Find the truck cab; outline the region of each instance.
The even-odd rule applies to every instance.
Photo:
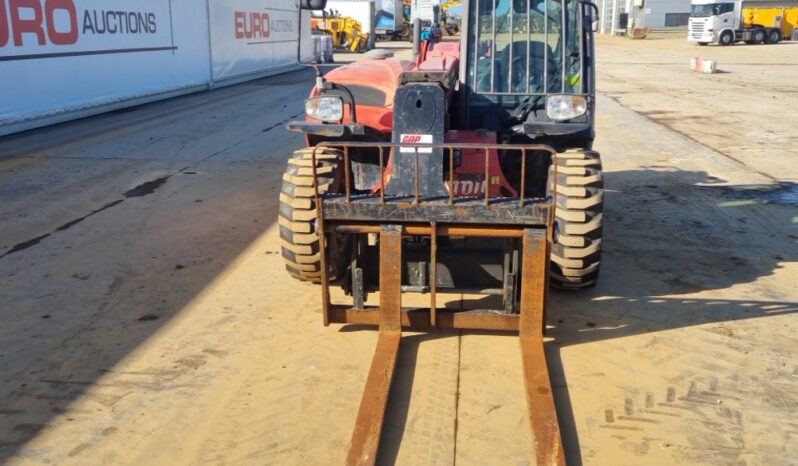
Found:
[[[734,31],[739,28],[740,23],[741,1],[733,2],[721,0],[693,0],[692,3],[688,29],[688,40],[699,44],[718,43],[723,32],[729,30],[734,35]]]
[[[781,6],[779,15],[757,14],[768,9],[761,7],[761,3],[742,0],[729,1],[725,0],[692,0],[691,14],[689,20],[688,41],[695,42],[699,45],[714,43],[725,46],[740,42],[748,44],[774,44],[780,42],[785,35],[783,31],[782,24],[786,9]],[[760,24],[768,21],[757,20],[758,16],[771,18],[770,24]],[[783,5],[795,3],[784,1]]]

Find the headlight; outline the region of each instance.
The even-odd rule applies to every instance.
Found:
[[[587,110],[587,102],[585,98],[581,96],[567,95],[549,95],[546,101],[546,112],[549,119],[556,120],[567,120],[584,114]]]
[[[306,100],[305,105],[305,111],[308,116],[326,122],[339,122],[343,116],[343,103],[341,98],[336,96],[318,96]]]

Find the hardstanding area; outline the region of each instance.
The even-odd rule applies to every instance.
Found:
[[[283,122],[298,118],[314,73],[299,72],[0,139],[0,392],[0,460],[9,464],[343,464],[378,334],[355,325],[323,327],[318,287],[287,278],[280,251],[279,194],[287,158],[304,139],[282,129]],[[572,464],[788,464],[796,457],[795,386],[798,237],[795,226],[798,155],[794,147],[796,110],[788,105],[798,64],[792,44],[699,49],[724,72],[711,75],[692,72],[688,62],[698,48],[680,40],[639,41],[598,38],[597,150],[602,153],[605,241],[598,286],[576,294],[553,291],[549,294],[547,356],[567,459]],[[534,464],[517,337],[461,331],[405,335],[392,385],[379,464]],[[441,296],[439,308],[474,307],[477,296]],[[292,163],[301,177],[303,163]]]

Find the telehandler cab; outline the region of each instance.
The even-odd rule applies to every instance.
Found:
[[[306,133],[307,145],[289,159],[280,195],[279,222],[282,250],[288,272],[297,279],[321,283],[323,322],[379,325],[379,337],[354,430],[347,464],[374,464],[403,327],[416,330],[441,328],[480,329],[519,332],[525,383],[534,446],[539,464],[564,464],[564,457],[544,352],[545,307],[548,285],[572,290],[594,285],[599,273],[602,227],[603,188],[600,156],[593,150],[595,105],[593,24],[598,8],[586,0],[463,0],[462,31],[457,41],[421,41],[416,23],[412,61],[403,61],[381,56],[348,64],[318,75],[305,106],[306,119],[287,123],[287,129]],[[498,296],[500,309],[453,310],[436,307],[437,293],[473,293]],[[402,307],[402,293],[429,293],[431,305],[425,309]],[[341,286],[351,302],[332,303],[329,285]],[[325,0],[300,0],[304,9],[323,9]],[[365,305],[369,292],[379,292],[379,306]]]

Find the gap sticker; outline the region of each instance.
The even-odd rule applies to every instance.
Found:
[[[433,138],[431,134],[400,134],[400,144],[433,144]],[[416,149],[413,147],[400,146],[400,153],[415,153]],[[418,148],[418,153],[432,153],[432,148],[427,147],[425,148]]]

